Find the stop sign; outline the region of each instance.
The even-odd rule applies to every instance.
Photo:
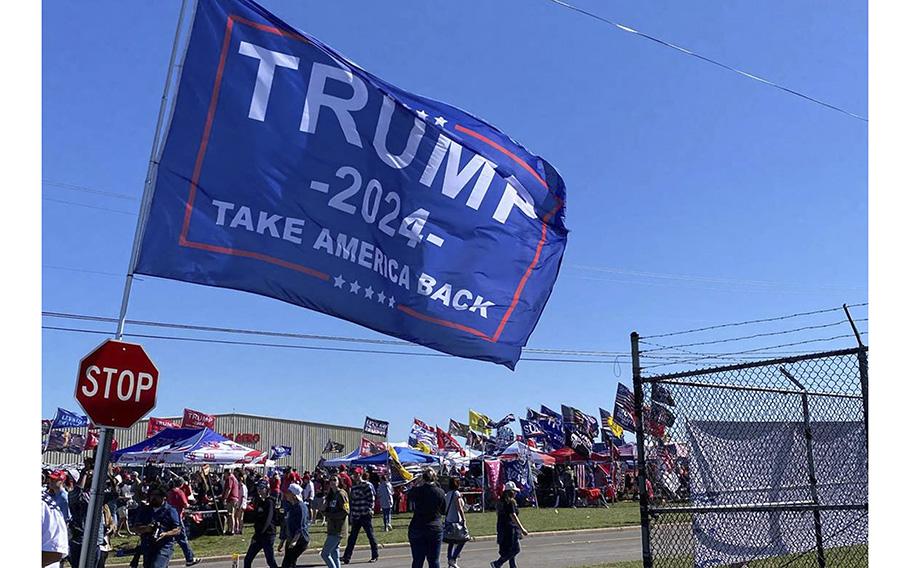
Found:
[[[107,340],[81,360],[76,385],[75,397],[91,420],[97,425],[127,429],[155,407],[158,371],[141,345],[114,340]]]

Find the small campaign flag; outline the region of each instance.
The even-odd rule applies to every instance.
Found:
[[[185,408],[183,416],[182,425],[183,428],[204,428],[215,429],[215,417],[192,409]]]
[[[148,419],[146,437],[149,438],[168,428],[180,428],[181,424],[173,420],[151,417]]]
[[[492,434],[492,428],[490,427],[491,419],[487,416],[481,413],[469,409],[469,425],[471,430],[483,434],[484,436],[488,436]]]
[[[296,30],[251,0],[198,1],[179,76],[174,107],[155,170],[135,268],[135,273],[255,293],[314,310],[452,355],[489,361],[514,368],[551,295],[567,242],[565,183],[554,167],[487,122],[454,106],[406,91],[378,78],[311,36]],[[488,93],[508,84],[507,74],[498,74],[497,84],[475,85]]]
[[[343,452],[345,448],[343,443],[336,442],[329,439],[323,449],[322,454],[330,453],[334,453]]]
[[[453,436],[440,428],[436,425],[437,443],[439,450],[456,451],[461,453],[461,455],[465,455],[464,449]]]
[[[470,427],[466,424],[450,419],[448,433],[453,436],[459,436],[467,438],[470,431]]]
[[[72,428],[87,427],[89,423],[88,417],[84,415],[80,415],[58,407],[55,417],[51,425],[51,429],[64,428]]]
[[[371,418],[372,417],[367,416],[364,423],[363,432],[369,434],[385,437],[387,437],[388,433],[389,422]]]
[[[661,403],[671,407],[676,405],[670,390],[667,386],[654,382],[656,383],[652,383],[652,391],[651,395],[652,401]]]
[[[270,455],[269,459],[273,460],[277,460],[292,455],[292,449],[290,446],[278,445],[272,445],[270,451]]]

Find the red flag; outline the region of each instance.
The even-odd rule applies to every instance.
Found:
[[[465,451],[455,438],[447,432],[446,432],[437,426],[435,428],[437,440],[437,445],[439,449],[454,451],[458,451],[463,456],[465,455]]]
[[[173,420],[162,419],[154,417],[150,417],[148,423],[146,437],[148,438],[153,436],[167,428],[179,428],[182,426]]]
[[[91,450],[97,447],[99,440],[99,435],[97,429],[89,429],[86,438],[84,448],[85,451]]]
[[[186,408],[185,408],[181,427],[188,428],[199,428],[204,427],[214,429],[215,423],[215,417],[201,412]]]
[[[370,456],[387,451],[387,445],[383,442],[370,440],[362,436],[361,441],[359,454],[363,457]]]

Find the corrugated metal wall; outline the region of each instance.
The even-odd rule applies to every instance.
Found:
[[[224,434],[259,434],[259,442],[253,443],[240,441],[244,445],[263,451],[268,451],[272,445],[286,445],[292,447],[292,456],[279,460],[278,465],[296,467],[299,471],[312,470],[321,457],[333,458],[344,454],[338,453],[322,455],[322,450],[329,439],[345,444],[345,455],[359,446],[362,433],[361,427],[350,427],[236,413],[215,415],[215,430]],[[116,430],[116,437],[121,448],[140,442],[146,438],[147,420],[142,420],[128,430]],[[43,458],[44,464],[64,464],[81,463],[83,456],[91,455],[92,451],[79,455],[56,452],[46,452]],[[384,440],[380,437],[369,435],[369,439]],[[85,428],[72,430],[84,434]],[[179,423],[182,417],[170,418]]]

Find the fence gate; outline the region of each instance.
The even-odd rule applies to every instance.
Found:
[[[868,566],[867,347],[862,347],[653,376],[641,376],[637,334],[631,334],[636,414],[645,422],[637,430],[639,481],[644,567],[847,567]]]

